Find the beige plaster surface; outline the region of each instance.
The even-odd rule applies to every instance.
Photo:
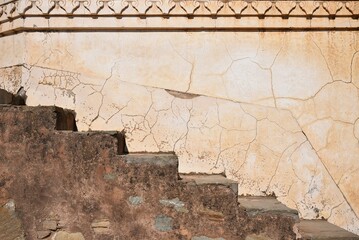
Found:
[[[358,187],[359,175],[359,33],[349,32],[135,32],[79,33],[25,33],[1,38],[1,48],[18,50],[13,44],[24,41],[23,62],[18,62],[9,68],[9,59],[0,57],[0,87],[15,92],[23,85],[27,92],[29,105],[56,105],[73,109],[77,112],[77,124],[80,130],[125,130],[129,151],[175,151],[179,158],[181,172],[224,173],[230,178],[239,182],[239,194],[264,195],[273,193],[284,203],[290,207],[298,209],[302,218],[324,218],[355,233],[359,233],[359,191]]]

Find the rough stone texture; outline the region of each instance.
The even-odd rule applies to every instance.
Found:
[[[197,175],[185,174],[181,174],[180,177],[181,178],[183,182],[187,182],[188,184],[203,185],[209,184],[216,185],[222,185],[227,186],[233,190],[237,195],[238,192],[238,183],[225,177],[222,175],[214,175],[216,174],[208,175],[203,175],[195,174]]]
[[[51,235],[51,231],[47,230],[40,230],[42,231],[37,231],[37,238],[40,239],[44,239],[50,236]]]
[[[241,197],[243,196],[239,197],[238,202],[240,203],[241,207],[245,208],[247,212],[251,215],[256,215],[265,213],[282,214],[286,214],[289,216],[293,216],[291,217],[296,218],[298,217],[298,213],[296,210],[288,208],[277,200],[276,198],[272,197]]]
[[[285,231],[291,231],[293,224],[299,222],[298,213],[296,210],[287,207],[281,203],[276,199],[272,197],[239,197],[238,201],[241,208],[245,209],[248,215],[255,219],[256,225],[259,229],[263,228],[267,229],[266,230],[265,234],[260,234],[260,230],[257,234],[253,234],[246,237],[246,240],[252,239],[254,240],[259,239],[257,240],[278,239],[282,239],[283,237],[279,235],[276,235],[276,231],[273,230],[279,228]]]
[[[22,226],[22,222],[14,211],[10,210],[6,207],[2,206],[0,206],[0,239],[5,240],[23,240],[25,239],[24,235],[24,231]],[[0,190],[1,192],[1,187]]]
[[[298,224],[296,226],[301,237],[301,239],[306,240],[352,240],[359,239],[359,237],[349,232],[345,231],[342,230],[344,229],[339,228],[336,226],[327,222],[327,221],[320,220],[312,221],[311,221],[306,220],[302,221]]]
[[[273,240],[273,239],[266,236],[260,235],[253,235],[255,234],[247,236],[245,240]]]
[[[288,221],[286,216],[274,215],[260,219],[251,217],[242,209],[238,207],[237,196],[230,185],[219,184],[209,178],[207,183],[202,179],[201,184],[195,184],[191,181],[179,180],[178,173],[173,170],[178,167],[173,154],[140,154],[118,155],[119,138],[110,133],[61,131],[55,130],[58,115],[53,107],[0,106],[0,132],[2,137],[0,141],[0,198],[1,202],[15,202],[16,211],[27,237],[35,239],[44,227],[52,230],[52,238],[56,240],[93,239],[187,239],[204,236],[214,239],[222,238],[228,240],[244,239],[248,233],[264,233],[270,236],[276,236],[280,239],[293,239],[295,235],[292,230],[293,222]],[[162,204],[164,200],[178,199],[177,203],[183,204],[188,211],[179,211],[171,204]],[[129,204],[132,196],[142,197],[142,203],[138,205]],[[166,157],[169,164],[164,164]]]
[[[70,233],[63,231],[59,231],[61,232],[56,233],[54,237],[54,240],[85,240],[84,235],[83,237],[82,233]]]

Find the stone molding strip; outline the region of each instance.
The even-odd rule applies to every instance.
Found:
[[[0,36],[14,32],[48,30],[98,30],[175,29],[232,29],[327,29],[359,29],[359,1],[274,1],[212,0],[11,0],[0,0]]]

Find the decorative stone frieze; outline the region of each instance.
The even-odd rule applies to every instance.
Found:
[[[101,0],[74,0],[70,1],[58,0],[18,0],[8,1],[2,0],[0,4],[0,36],[22,31],[68,29],[72,30],[91,29],[197,29],[293,29],[359,29],[359,5],[358,1],[250,1],[198,0]]]

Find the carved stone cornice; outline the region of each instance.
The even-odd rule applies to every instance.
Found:
[[[64,29],[72,30],[101,29],[214,29],[350,29],[358,29],[359,7],[359,1],[266,1],[218,0],[11,0],[0,0],[0,35],[4,35],[8,32],[39,30]]]

